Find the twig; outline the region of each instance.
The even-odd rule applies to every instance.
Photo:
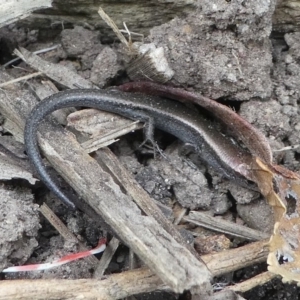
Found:
[[[208,254],[201,257],[211,271],[214,276],[218,276],[258,263],[266,261],[269,252],[268,245],[268,240],[262,240],[264,241],[255,242],[238,248],[220,252],[212,254]]]
[[[49,222],[60,234],[63,238],[69,241],[71,241],[79,245],[80,252],[81,251],[87,250],[86,246],[79,241],[62,222],[48,206],[44,203],[40,208],[40,211],[43,215]],[[92,266],[96,266],[99,262],[97,258],[93,256],[90,256],[86,258],[90,263]]]
[[[248,240],[260,240],[268,238],[271,235],[250,228],[245,226],[240,225],[228,221],[213,217],[201,212],[191,211],[189,215],[183,218],[183,220],[197,225],[206,228],[216,231],[231,235],[231,236],[235,236],[247,239]]]
[[[229,286],[223,289],[226,290],[233,290],[233,291],[242,293],[252,289],[255,287],[259,285],[262,285],[270,281],[278,276],[279,275],[274,274],[270,272],[264,272],[254,277],[242,282],[237,284],[233,286]]]
[[[101,278],[103,275],[107,267],[116,251],[119,246],[120,243],[118,239],[114,237],[109,243],[106,248],[103,254],[93,275],[93,278]]]
[[[136,270],[123,272],[119,274],[110,275],[106,280],[96,279],[88,279],[66,280],[59,279],[43,280],[22,280],[0,281],[0,300],[29,300],[33,299],[38,300],[49,299],[47,300],[56,299],[81,299],[90,300],[94,299],[109,300],[120,299],[135,294],[154,291],[165,286],[159,278],[153,272],[146,268]]]
[[[44,53],[57,49],[60,45],[54,45],[54,46],[38,50],[33,52],[35,54],[39,54]],[[4,69],[11,64],[15,63],[17,61],[21,59],[18,57],[16,58],[15,58],[6,63],[1,67],[4,68]]]

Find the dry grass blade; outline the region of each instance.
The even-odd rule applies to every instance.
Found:
[[[125,37],[124,36],[118,28],[116,24],[114,22],[104,11],[100,6],[98,12],[101,17],[106,23],[114,32],[117,36],[122,44],[127,47],[128,50],[129,48],[129,44]]]

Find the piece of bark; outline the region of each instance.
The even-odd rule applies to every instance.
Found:
[[[34,184],[38,180],[32,176],[32,169],[29,161],[24,153],[24,148],[22,144],[15,141],[12,136],[0,136],[0,164],[1,170],[0,179],[5,180],[9,180],[15,178],[19,178],[26,179],[29,183]]]
[[[68,122],[68,126],[72,126],[78,131],[90,134],[92,136],[80,145],[89,153],[93,152],[99,149],[118,141],[118,138],[126,134],[142,128],[144,127],[144,124],[137,121],[126,119],[114,114],[106,112],[101,112],[95,109],[84,109],[71,114],[67,118]]]
[[[0,180],[9,180],[19,178],[27,180],[29,183],[34,184],[37,180],[37,179],[33,177],[31,172],[30,171],[30,167],[28,161],[20,159],[19,160],[16,156],[14,160],[14,158],[7,155],[2,151],[2,145],[0,145],[0,167],[1,171],[0,176]]]
[[[118,299],[145,292],[149,292],[168,288],[152,271],[146,268],[142,268],[134,270],[112,275],[104,280],[89,279],[71,280],[22,280],[4,281],[0,282],[0,290],[1,288],[0,300],[31,299],[73,299],[80,296],[85,299]],[[213,276],[218,276],[258,262],[266,260],[268,252],[265,248],[266,241],[261,241],[238,248],[213,254],[204,255],[202,258],[212,272]],[[243,286],[242,290],[246,291],[247,286],[253,288],[253,285]]]
[[[27,157],[24,152],[24,145],[21,143],[16,141],[12,136],[4,135],[2,136],[0,136],[1,153],[3,149],[3,152],[6,154],[11,157],[15,159],[16,157],[22,160],[26,160],[27,162]],[[29,162],[25,165],[28,165],[29,167]]]
[[[51,7],[52,0],[6,0],[2,2],[0,10],[0,27],[2,27],[11,23],[15,22],[19,20],[27,17],[35,10],[41,9],[44,8]]]
[[[45,63],[45,61],[37,55],[32,53],[21,46],[19,50],[15,49],[14,53],[19,57],[25,62],[35,69],[46,74],[50,78],[59,83],[67,87],[72,88],[98,88],[89,81],[85,79],[76,73],[72,72],[73,76],[71,81],[69,75],[71,70],[63,65],[54,64],[49,62]]]
[[[53,166],[60,172],[67,181],[114,230],[129,247],[157,274],[176,292],[181,292],[185,289],[194,289],[199,290],[200,286],[207,281],[209,274],[204,266],[188,251],[183,247],[176,243],[172,236],[166,233],[152,217],[142,216],[140,212],[128,196],[122,193],[119,187],[113,181],[109,175],[89,156],[81,149],[72,134],[66,133],[61,131],[51,132],[45,130],[41,131],[41,136],[48,138],[40,138],[40,143],[41,147]]]
[[[23,143],[23,134],[25,123],[25,118],[20,118],[19,116],[29,112],[35,105],[35,101],[30,92],[24,89],[21,89],[21,86],[17,84],[18,88],[14,85],[10,85],[5,88],[0,90],[1,91],[0,98],[0,108],[1,114],[5,117],[5,121],[3,125],[2,125],[5,130],[11,133],[14,137],[16,141]],[[0,83],[11,80],[11,78],[6,72],[0,71]],[[26,107],[23,107],[23,102],[26,101],[27,105]]]
[[[176,292],[183,292],[183,290],[192,290],[195,294],[206,289],[211,278],[210,274],[205,265],[198,260],[186,248],[182,246],[155,221],[153,217],[143,216],[138,208],[132,201],[130,197],[122,192],[120,188],[104,170],[87,154],[83,150],[75,139],[73,134],[67,132],[47,122],[40,127],[39,143],[44,153],[52,164],[75,190],[113,229],[124,242],[169,286]],[[18,123],[23,124],[30,110],[33,100],[29,100],[30,106],[24,98],[10,104],[5,93],[0,91],[0,109],[4,116],[11,117],[11,112]],[[10,114],[6,115],[4,107],[10,105]]]
[[[133,121],[111,113],[103,111],[103,112],[96,109],[91,108],[77,111],[69,115],[67,119],[68,123],[68,126],[71,126],[78,131],[85,134],[88,134],[91,139],[104,136],[113,132],[119,130],[119,128],[126,128],[131,125]],[[124,132],[123,134],[117,137],[127,134],[129,132]],[[139,127],[134,129],[140,129],[144,126]],[[87,149],[89,147],[83,147]]]
[[[32,83],[32,88],[39,99],[43,99],[59,91],[52,81],[48,80],[43,80],[42,83],[35,81]],[[52,113],[52,115],[58,123],[65,125],[67,124],[67,116],[71,113],[77,111],[73,108],[64,108],[66,109],[61,109]],[[69,76],[69,72],[67,78],[71,77],[74,78],[73,76]]]

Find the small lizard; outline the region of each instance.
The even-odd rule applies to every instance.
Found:
[[[194,111],[189,109],[181,103],[166,99],[162,99],[157,97],[126,93],[116,90],[95,90],[85,89],[83,90],[69,90],[57,93],[41,101],[32,111],[27,120],[25,128],[25,143],[27,154],[38,174],[47,187],[61,200],[66,204],[74,208],[74,204],[70,200],[59,188],[47,172],[43,163],[39,151],[37,139],[37,132],[39,123],[49,114],[61,108],[81,106],[94,108],[118,114],[131,119],[140,121],[145,123],[145,135],[147,139],[153,143],[153,128],[155,127],[174,135],[185,143],[191,144],[204,161],[224,176],[243,185],[247,185],[247,179],[251,179],[249,175],[248,169],[251,164],[252,158],[251,154],[234,144],[231,139],[223,135],[215,129],[212,123],[202,118]]]

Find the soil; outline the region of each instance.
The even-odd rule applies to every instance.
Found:
[[[296,32],[280,35],[272,33],[272,16],[276,1],[249,1],[244,7],[237,1],[210,0],[202,2],[198,10],[181,19],[176,18],[167,23],[152,29],[145,41],[162,47],[174,75],[169,84],[199,92],[208,97],[233,105],[240,115],[258,128],[268,138],[273,150],[300,144],[299,84],[300,76],[300,33]],[[153,151],[138,147],[143,140],[141,132],[128,135],[111,147],[123,163],[135,176],[137,180],[154,199],[167,207],[166,213],[179,204],[186,209],[206,210],[216,215],[222,215],[231,220],[241,219],[250,227],[268,232],[272,231],[272,215],[269,207],[257,193],[241,188],[222,178],[192,155],[182,157],[180,144],[172,137],[162,132],[157,133],[156,138],[167,158],[159,157],[153,158]],[[80,212],[70,212],[40,184],[33,186],[20,180],[1,183],[2,194],[5,200],[1,201],[0,212],[1,227],[0,232],[0,267],[48,261],[77,250],[74,245],[67,244],[38,213],[37,205],[45,202],[53,209],[76,236],[89,246],[95,246],[102,233],[100,228],[95,228],[93,221]],[[125,70],[126,62],[120,45],[113,43],[109,45],[102,44],[97,31],[77,26],[65,29],[54,39],[39,41],[38,29],[31,31],[14,24],[0,29],[0,64],[10,61],[13,49],[21,45],[31,51],[47,48],[55,43],[61,45],[55,50],[41,54],[44,59],[72,67],[82,76],[102,88],[128,81]],[[4,279],[23,278],[92,278],[93,267],[84,260],[80,260],[45,272],[6,274]],[[244,299],[297,299],[300,290],[295,284],[283,284],[279,278],[245,293]],[[261,264],[215,279],[215,285],[232,285],[267,270],[266,264]],[[274,161],[294,171],[298,171],[300,166],[300,147],[282,152],[274,152]],[[123,271],[128,267],[127,250],[124,246],[118,252],[105,274]],[[175,294],[159,292],[137,296],[136,299],[180,299]],[[30,69],[23,63],[17,62],[18,68],[6,68],[7,73],[18,78],[24,74],[21,68]],[[14,139],[2,130],[2,135],[9,139]]]

